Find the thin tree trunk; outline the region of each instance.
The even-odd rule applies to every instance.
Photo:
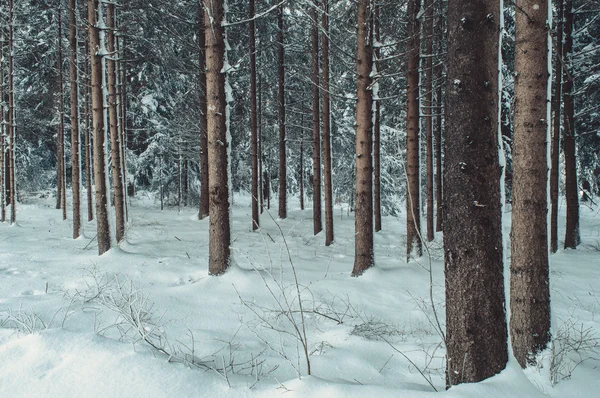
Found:
[[[200,116],[200,176],[201,180],[200,191],[200,200],[198,217],[201,220],[209,216],[209,174],[208,151],[207,120],[207,92],[206,59],[206,45],[205,22],[204,0],[200,0],[198,29],[199,61],[199,94]]]
[[[279,135],[279,218],[283,219],[287,218],[287,192],[286,139],[285,116],[285,73],[284,62],[285,58],[284,49],[284,32],[283,9],[283,5],[278,6],[278,32],[277,36],[278,46],[278,113]]]
[[[563,53],[565,57],[566,63],[564,81],[564,125],[563,148],[565,160],[565,168],[566,182],[565,186],[566,196],[566,227],[564,249],[570,248],[574,249],[580,244],[579,221],[579,200],[577,174],[576,154],[575,143],[575,127],[573,89],[574,85],[573,66],[573,0],[565,0],[565,6],[566,20],[565,25],[564,36],[565,40]]]
[[[4,70],[5,66],[4,57],[4,49],[5,41],[4,30],[0,28],[0,220],[3,224],[6,220],[6,178],[5,155],[6,154],[5,141],[7,129],[7,124],[5,108],[5,101]]]
[[[224,273],[230,265],[230,213],[228,175],[228,149],[226,111],[227,106],[225,88],[226,73],[223,69],[225,58],[225,31],[222,25],[224,18],[223,0],[204,0],[207,14],[205,16],[206,64],[207,124],[208,144],[210,212],[209,257],[209,275],[219,275]]]
[[[442,223],[443,217],[442,176],[442,156],[443,116],[444,111],[443,100],[443,55],[443,46],[445,35],[444,27],[445,15],[444,5],[440,1],[438,10],[437,29],[436,41],[437,47],[438,62],[435,68],[435,81],[437,82],[436,99],[436,124],[435,151],[436,176],[435,180],[436,196],[436,231],[442,231],[443,227]]]
[[[419,141],[419,68],[420,34],[418,16],[420,0],[408,0],[408,36],[407,89],[407,141],[406,152],[407,196],[406,200],[407,206],[407,262],[413,254],[418,258],[422,255],[420,211],[420,180]]]
[[[76,0],[69,0],[69,31],[70,53],[70,115],[72,160],[72,174],[73,214],[73,238],[76,239],[81,236],[81,199],[80,176],[80,142],[79,119],[79,101],[78,74],[77,69],[78,65],[77,60],[77,44],[76,5]]]
[[[372,79],[371,73],[373,64],[372,41],[372,16],[370,6],[370,0],[358,0],[357,35],[358,44],[357,49],[357,97],[356,120],[356,188],[355,225],[355,258],[352,276],[360,276],[366,270],[374,265],[373,235],[372,158],[372,93],[371,89]]]
[[[548,2],[535,0],[516,0],[516,26],[515,45],[517,49],[515,59],[514,139],[512,152],[513,166],[513,185],[512,200],[510,305],[511,309],[510,329],[513,352],[517,360],[522,367],[535,363],[535,356],[545,349],[550,340],[550,303],[547,222],[547,180],[548,176],[547,137],[549,131],[548,108],[548,34],[547,30]]]
[[[498,0],[448,0],[448,32],[446,110],[446,134],[444,142],[445,163],[444,174],[444,226],[451,226],[444,231],[446,307],[447,386],[480,381],[504,370],[508,359],[506,316],[504,294],[502,227],[501,214],[498,116],[499,102],[498,69],[500,18]]]
[[[249,27],[250,76],[250,114],[252,157],[252,209],[252,230],[256,230],[260,227],[259,214],[259,194],[258,145],[257,116],[257,106],[256,99],[257,95],[256,78],[256,53],[255,30],[255,23],[254,19],[255,11],[255,4],[254,0],[249,0],[249,16],[250,20]]]
[[[322,19],[322,27],[323,33],[321,37],[322,51],[322,75],[323,96],[322,103],[323,137],[322,141],[323,149],[323,164],[324,168],[323,172],[324,186],[325,212],[325,226],[326,234],[325,245],[329,246],[334,240],[333,207],[332,178],[332,162],[331,139],[330,134],[331,130],[330,123],[330,111],[329,76],[330,72],[329,53],[329,11],[328,0],[321,0],[323,12]]]
[[[426,193],[427,212],[426,221],[427,239],[430,243],[434,238],[434,181],[433,154],[434,150],[433,145],[433,51],[433,20],[434,16],[433,9],[433,0],[424,0],[424,6],[425,10],[424,19],[424,36],[426,44],[425,73],[425,98],[423,102],[424,107],[423,112],[425,118],[426,142]]]
[[[57,182],[58,186],[57,199],[57,208],[62,209],[63,220],[67,220],[66,197],[66,176],[65,153],[64,120],[64,90],[62,46],[62,10],[60,4],[57,10],[57,21],[58,25],[57,36],[57,49],[58,53],[57,58],[58,95],[58,107],[59,125],[57,137]]]
[[[554,118],[551,153],[550,195],[551,203],[550,232],[550,253],[556,253],[558,246],[558,209],[559,189],[560,145],[561,123],[562,86],[563,68],[563,36],[564,14],[564,0],[558,0],[556,4],[558,11],[556,33],[556,56],[555,77]]]
[[[300,209],[303,210],[305,206],[304,201],[304,177],[303,162],[304,164],[303,155],[304,149],[303,144],[303,140],[304,138],[302,135],[300,143],[299,166],[299,191]],[[303,135],[303,131],[302,134]]]
[[[94,145],[94,176],[96,203],[97,237],[99,254],[101,255],[110,249],[111,245],[109,220],[108,215],[108,199],[106,171],[106,159],[105,146],[106,134],[104,108],[104,94],[102,84],[103,67],[102,56],[100,52],[100,31],[97,18],[102,18],[102,4],[97,0],[88,0],[88,18],[90,42],[92,110]]]
[[[311,32],[312,52],[312,120],[313,142],[313,231],[315,235],[322,231],[321,189],[321,150],[320,127],[319,74],[319,39],[318,12],[316,6],[312,8],[312,17],[313,23]]]
[[[381,209],[381,158],[380,154],[381,118],[381,108],[378,91],[379,89],[378,83],[376,83],[377,90],[374,98],[375,106],[375,110],[373,132],[373,166],[374,170],[373,175],[373,186],[374,192],[373,196],[374,216],[374,231],[378,232],[382,230]],[[379,46],[381,38],[380,31],[380,5],[375,5],[374,27],[375,40],[378,44],[374,49],[374,62],[375,74],[379,74],[379,60],[381,57],[381,53]]]
[[[85,82],[84,87],[84,95],[85,99],[84,104],[85,108],[84,135],[85,159],[85,170],[87,194],[87,203],[88,221],[92,221],[94,218],[92,192],[93,188],[92,175],[92,154],[90,116],[90,84],[91,86],[90,77],[90,62],[87,55],[85,63],[86,69],[84,79]],[[89,37],[85,41],[85,54],[90,54]]]
[[[184,207],[188,207],[189,191],[189,162],[187,158],[184,160],[183,167],[183,203]]]
[[[15,109],[14,86],[14,22],[14,5],[13,0],[9,0],[9,4],[8,49],[8,79],[9,123],[8,127],[9,141],[9,145],[8,149],[9,153],[8,159],[9,185],[9,197],[11,209],[10,225],[16,223],[16,195],[15,191],[16,187],[15,174],[15,148],[16,132]]]
[[[123,198],[125,220],[126,223],[129,219],[129,210],[128,189],[127,180],[128,182],[126,157],[127,151],[127,143],[126,116],[127,112],[126,101],[126,80],[125,57],[125,39],[123,36],[122,41],[123,45],[121,46],[118,36],[115,38],[116,42],[116,54],[118,54],[117,71],[118,85],[117,83],[119,119],[120,152],[121,166]],[[119,30],[118,18],[115,14],[115,30]]]
[[[262,132],[262,81],[260,75],[258,77],[258,109],[257,113],[258,143],[259,167],[259,180],[260,202],[260,214],[262,214],[264,210],[264,200],[263,177],[263,158],[262,139],[263,141]]]
[[[114,196],[114,203],[116,222],[116,238],[118,244],[124,239],[125,231],[124,196],[123,187],[120,137],[118,121],[116,83],[117,85],[115,54],[116,54],[115,37],[115,9],[114,3],[108,3],[106,16],[107,24],[107,52],[112,55],[106,58],[108,93],[108,107],[111,155],[112,177]]]

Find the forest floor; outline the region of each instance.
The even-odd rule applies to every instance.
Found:
[[[552,328],[556,343],[540,357],[539,366],[522,371],[513,359],[502,373],[479,384],[457,386],[445,392],[444,347],[438,324],[444,328],[444,298],[441,235],[428,246],[430,255],[406,264],[404,218],[384,217],[383,231],[375,235],[376,266],[359,278],[352,278],[354,219],[345,206],[335,207],[335,244],[325,248],[323,233],[313,237],[312,208],[302,211],[292,202],[287,220],[276,220],[263,213],[260,232],[251,232],[249,196],[236,195],[232,211],[234,265],[223,277],[208,277],[208,219],[199,222],[195,208],[161,210],[150,195],[141,195],[131,203],[126,243],[99,258],[95,241],[95,222],[85,223],[85,236],[73,241],[70,220],[64,222],[52,196],[27,198],[18,208],[18,224],[0,224],[0,397],[262,397],[283,395],[293,397],[430,397],[437,393],[450,397],[593,397],[600,392],[600,209],[582,206],[581,218],[582,244],[578,250],[561,250],[551,258]],[[307,376],[306,346],[313,376]],[[505,214],[505,228],[507,233],[511,214]]]

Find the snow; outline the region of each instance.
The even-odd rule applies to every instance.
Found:
[[[430,397],[440,394],[450,397],[592,397],[600,390],[600,362],[591,359],[579,365],[568,378],[553,386],[549,376],[549,357],[539,359],[545,366],[522,371],[513,360],[504,372],[484,382],[444,389],[443,361],[444,347],[430,320],[428,258],[405,264],[405,217],[384,219],[385,230],[375,235],[377,265],[359,278],[351,278],[354,244],[354,221],[343,204],[335,207],[336,243],[324,248],[321,236],[312,236],[312,209],[300,210],[297,202],[289,201],[288,220],[277,220],[284,235],[267,212],[262,215],[260,232],[250,232],[250,195],[236,192],[236,204],[232,207],[233,249],[237,263],[223,277],[208,277],[208,220],[197,221],[195,208],[185,208],[178,214],[176,206],[161,212],[153,196],[141,193],[131,203],[126,244],[97,257],[94,223],[84,223],[85,237],[71,240],[71,221],[62,221],[52,196],[25,198],[20,207],[18,226],[0,225],[0,396],[93,397],[121,396],[126,397],[268,397],[282,395],[293,397]],[[588,341],[600,338],[600,301],[599,254],[600,210],[582,207],[582,246],[577,250],[560,251],[551,257],[551,283],[554,336],[568,323],[591,330]],[[140,340],[138,332],[114,327],[120,318],[107,303],[116,299],[115,278],[136,298],[128,304],[137,309],[144,299],[154,320],[144,323],[143,333],[169,339],[166,348],[177,355],[170,359]],[[305,315],[312,376],[306,376],[306,363],[294,332],[283,313],[274,313],[284,295],[297,310],[297,295],[286,245],[298,276]],[[443,266],[440,234],[432,244],[433,298],[443,326],[444,318]],[[193,349],[193,355],[218,369],[224,364],[255,364],[255,368],[223,373],[179,361]],[[282,334],[263,327],[251,309],[263,316]],[[94,272],[104,289],[101,295],[92,298]],[[440,392],[436,394],[415,366],[422,370]],[[503,225],[510,226],[510,212],[506,212]],[[256,381],[256,370],[262,366],[260,381]],[[24,325],[6,320],[9,314]]]

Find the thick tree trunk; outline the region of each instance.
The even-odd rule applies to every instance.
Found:
[[[313,233],[315,235],[322,231],[321,189],[321,150],[320,127],[320,115],[319,70],[319,37],[318,12],[316,6],[312,8],[311,16],[313,21],[311,32],[312,76],[312,121],[313,143]]]
[[[64,88],[62,46],[62,10],[59,4],[57,11],[57,21],[58,27],[57,32],[57,61],[58,99],[58,107],[59,125],[57,138],[57,208],[62,209],[63,220],[67,220],[66,197],[66,175],[65,152],[64,121],[65,112],[64,101]]]
[[[87,207],[88,221],[94,220],[93,203],[92,160],[92,149],[91,136],[92,132],[90,124],[90,92],[91,80],[90,61],[89,56],[90,52],[89,41],[89,36],[85,41],[85,51],[86,57],[85,61],[84,88],[84,104],[85,110],[84,131],[85,167],[87,198]]]
[[[111,159],[113,191],[114,191],[114,205],[116,221],[116,238],[118,244],[124,239],[125,231],[124,192],[123,186],[120,135],[118,120],[117,103],[117,93],[116,86],[117,82],[116,73],[116,64],[115,60],[116,55],[115,36],[115,12],[113,3],[108,3],[106,16],[107,24],[107,52],[112,55],[106,58],[106,65],[107,69],[106,73],[108,86],[108,105]]]
[[[284,49],[284,32],[283,9],[283,5],[278,6],[278,32],[277,36],[278,46],[278,114],[279,136],[279,218],[284,220],[287,216],[287,175],[286,164],[287,160],[286,155],[286,138],[285,115],[285,73],[284,62],[285,58]]]
[[[381,113],[381,108],[379,98],[374,98],[375,104],[375,110],[373,132],[373,166],[374,170],[373,175],[373,186],[374,192],[373,196],[374,216],[374,231],[378,232],[382,229],[381,210],[381,177],[380,144],[381,129],[380,125]],[[375,14],[373,23],[374,27],[375,41],[379,44],[381,39],[380,34],[380,23],[379,19],[380,5],[376,5],[374,10]],[[379,60],[381,57],[381,52],[378,46],[374,48],[374,64],[376,73],[379,73]],[[376,97],[380,96],[377,92]]]
[[[252,189],[252,230],[256,230],[260,227],[259,214],[259,193],[258,146],[257,115],[257,106],[256,99],[257,95],[256,78],[256,53],[255,30],[255,23],[254,19],[255,11],[255,4],[254,0],[249,0],[249,16],[250,20],[249,27],[250,74],[250,117],[252,157]]]
[[[8,118],[8,136],[9,142],[8,150],[9,152],[8,156],[9,198],[11,209],[10,225],[16,223],[16,201],[15,158],[16,125],[15,116],[14,80],[14,18],[14,5],[13,0],[9,0],[9,15],[8,38],[8,108],[9,115]]]
[[[556,6],[558,10],[556,34],[556,59],[555,74],[554,111],[554,115],[551,156],[550,193],[551,205],[550,232],[550,252],[555,253],[558,248],[558,210],[559,188],[560,147],[562,96],[563,58],[563,36],[564,14],[564,0],[558,0]]]
[[[373,234],[372,159],[372,93],[371,89],[372,79],[371,73],[373,64],[372,33],[372,18],[370,6],[370,0],[358,0],[357,33],[357,75],[356,140],[356,195],[355,218],[355,258],[352,276],[360,276],[366,270],[374,265]]]
[[[81,236],[81,199],[80,176],[80,133],[79,129],[78,72],[77,53],[78,49],[77,38],[76,11],[76,0],[69,0],[69,32],[70,54],[70,113],[72,164],[72,174],[73,214],[73,238],[76,239]]]
[[[325,245],[328,246],[334,241],[333,206],[332,179],[331,139],[330,134],[331,129],[330,124],[330,105],[329,82],[329,70],[330,66],[329,61],[329,14],[328,0],[321,0],[323,12],[322,19],[322,27],[323,33],[321,37],[322,51],[322,84],[323,88],[322,109],[323,131],[322,129],[323,161],[324,196],[325,202],[325,228],[326,234],[325,241]]]
[[[210,204],[209,208],[210,224],[209,247],[209,275],[219,275],[224,273],[230,265],[230,211],[228,177],[228,150],[227,123],[226,118],[227,110],[224,63],[225,53],[225,32],[222,23],[224,19],[224,13],[223,0],[205,0],[206,13],[205,18],[206,64],[207,129],[208,141],[209,187]]]
[[[102,6],[98,0],[88,0],[88,19],[90,42],[92,111],[93,134],[94,140],[94,178],[96,203],[97,237],[99,254],[101,255],[110,249],[111,245],[109,221],[108,216],[108,193],[107,189],[105,144],[106,134],[104,112],[104,98],[102,76],[103,72],[102,57],[99,53],[100,47],[100,31],[97,18],[102,18]]]
[[[574,249],[580,244],[579,221],[579,194],[577,176],[576,151],[575,144],[575,127],[573,89],[574,84],[573,67],[573,0],[565,0],[565,11],[566,17],[564,35],[565,40],[563,54],[564,54],[566,63],[564,81],[564,125],[563,148],[565,160],[565,168],[566,182],[565,186],[566,196],[566,227],[564,249],[570,248]]]
[[[477,382],[497,374],[505,368],[508,359],[506,319],[503,276],[503,250],[501,216],[498,115],[499,97],[498,83],[499,9],[497,0],[448,0],[448,31],[446,113],[446,136],[444,142],[445,163],[444,174],[444,221],[444,252],[445,256],[447,377],[448,386],[469,382]]]
[[[547,223],[547,137],[549,129],[547,92],[548,94],[548,34],[547,30],[548,2],[535,0],[516,0],[516,26],[515,45],[517,49],[515,59],[514,139],[512,152],[513,166],[513,182],[512,203],[510,305],[511,311],[510,328],[513,353],[522,367],[535,362],[535,356],[545,349],[550,339],[550,304]]]
[[[407,262],[413,254],[417,257],[422,256],[422,249],[420,219],[420,191],[419,128],[419,68],[420,34],[419,23],[417,16],[419,10],[420,0],[408,0],[408,51],[407,74],[407,142],[406,153],[407,195],[406,199],[407,207]]]
[[[434,238],[434,178],[433,157],[434,153],[433,142],[433,48],[433,0],[424,0],[424,7],[425,11],[424,18],[424,36],[426,44],[425,71],[425,97],[423,103],[423,114],[425,118],[426,152],[426,204],[427,208],[426,223],[427,240],[431,242]]]
[[[440,2],[437,10],[438,16],[436,26],[437,26],[436,37],[436,50],[438,57],[435,69],[435,81],[437,82],[436,99],[436,116],[435,155],[436,173],[435,178],[436,198],[436,231],[442,231],[443,209],[442,186],[442,148],[443,126],[443,115],[444,111],[443,98],[443,44],[445,37],[444,25],[445,17],[444,3]]]
[[[207,91],[206,60],[206,44],[204,0],[200,0],[201,2],[199,9],[199,30],[198,34],[199,56],[199,93],[200,115],[200,162],[199,166],[201,183],[200,188],[200,198],[198,218],[201,220],[209,216],[209,174],[208,151],[207,120]]]

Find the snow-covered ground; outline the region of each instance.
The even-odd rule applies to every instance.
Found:
[[[126,243],[99,258],[96,252],[94,223],[85,223],[85,238],[72,240],[71,221],[62,221],[60,211],[54,208],[54,198],[30,198],[19,206],[18,225],[0,224],[0,397],[192,397],[261,397],[282,395],[296,397],[426,397],[439,393],[451,397],[585,397],[600,396],[600,349],[600,210],[581,207],[582,246],[577,250],[561,251],[550,258],[554,334],[559,340],[552,355],[549,349],[539,368],[522,371],[513,360],[502,374],[478,384],[459,386],[444,392],[444,350],[431,301],[443,328],[444,320],[443,265],[439,236],[429,247],[430,257],[406,264],[404,219],[387,217],[383,221],[384,231],[375,235],[376,267],[359,278],[352,278],[354,218],[343,205],[335,208],[335,245],[325,248],[323,234],[312,236],[312,209],[300,211],[295,203],[290,204],[289,219],[278,221],[263,213],[260,232],[251,232],[249,196],[236,195],[233,210],[233,249],[235,265],[222,277],[208,277],[208,220],[197,221],[195,209],[160,211],[150,196],[141,196],[131,204]],[[308,376],[303,341],[309,354],[312,376]],[[555,361],[555,385],[551,381],[551,359]],[[430,300],[430,265],[434,292]],[[302,313],[297,295],[302,297]],[[294,268],[299,286],[294,283]]]

